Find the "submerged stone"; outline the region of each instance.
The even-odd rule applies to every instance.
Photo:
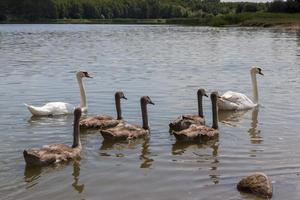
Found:
[[[263,173],[255,173],[243,178],[237,185],[237,189],[240,191],[247,192],[254,194],[258,196],[270,198],[272,197],[272,184],[269,178]]]

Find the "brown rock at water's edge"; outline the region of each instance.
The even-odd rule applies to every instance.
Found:
[[[237,184],[237,188],[239,191],[248,192],[262,197],[266,197],[271,198],[272,196],[272,184],[269,178],[263,173],[254,173],[250,175],[246,177],[245,177]]]

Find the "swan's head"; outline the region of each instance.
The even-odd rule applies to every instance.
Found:
[[[115,97],[119,99],[123,99],[127,100],[127,99],[122,91],[119,91],[115,93]]]
[[[204,89],[200,88],[199,90],[198,88],[197,95],[200,96],[204,96],[208,97],[208,95],[206,93]]]
[[[212,101],[214,102],[218,102],[216,101],[221,98],[221,97],[218,92],[219,91],[215,91],[213,92],[212,92],[210,96]]]
[[[82,112],[81,108],[79,107],[77,107],[74,111],[74,118],[76,119],[80,119]]]
[[[258,67],[252,67],[251,72],[252,73],[256,74],[265,75],[262,73],[262,69]]]
[[[142,97],[141,97],[140,101],[142,102],[140,103],[149,104],[155,105],[152,101],[149,96],[144,96]]]
[[[76,76],[79,78],[83,78],[84,77],[88,78],[92,78],[92,76],[90,76],[90,74],[86,71],[81,71],[77,72]]]

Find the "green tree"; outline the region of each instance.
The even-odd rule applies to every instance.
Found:
[[[257,6],[257,4],[253,3],[247,3],[244,5],[243,12],[257,12],[258,11]]]
[[[69,10],[69,15],[71,18],[78,19],[82,17],[83,11],[82,5],[79,1],[75,0],[71,1],[71,2]]]

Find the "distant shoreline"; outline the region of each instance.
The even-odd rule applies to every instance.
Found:
[[[279,27],[296,28],[300,28],[300,13],[293,14],[281,13],[242,13],[238,14],[230,14],[217,16],[213,16],[204,18],[179,18],[157,19],[140,19],[126,18],[104,19],[43,19],[31,21],[24,19],[9,19],[9,20],[0,22],[0,24],[131,24],[168,25],[166,24],[173,25],[202,26],[224,27],[229,26],[235,26],[262,27]]]

